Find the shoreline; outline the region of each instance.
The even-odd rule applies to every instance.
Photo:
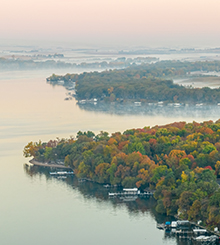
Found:
[[[43,163],[38,161],[34,159],[31,159],[29,162],[34,165],[39,166],[54,168],[59,168],[72,169],[72,168],[64,166],[64,165],[59,164],[55,164]],[[206,229],[208,232],[217,236],[219,236],[219,232],[214,231],[209,228],[210,227],[204,226],[203,226],[194,222],[190,221],[188,221],[192,224],[194,224],[202,229]],[[172,216],[177,220],[184,220],[182,219],[177,215]],[[85,178],[86,181],[88,181],[95,182],[89,179]],[[96,182],[94,183],[101,184],[97,182]]]
[[[39,166],[47,167],[54,168],[59,168],[72,169],[72,168],[64,166],[64,165],[59,164],[55,164],[43,163],[38,161],[34,159],[31,159],[29,162],[34,165]]]
[[[206,229],[207,231],[208,232],[213,235],[215,235],[219,237],[220,235],[220,233],[210,229],[208,226],[204,226],[195,222],[191,221],[188,220],[191,225],[195,225],[200,228],[202,229]],[[182,221],[185,219],[182,219],[177,215],[172,216],[177,220],[175,221],[179,220]]]

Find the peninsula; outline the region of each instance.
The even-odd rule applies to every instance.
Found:
[[[220,61],[192,62],[168,61],[163,61],[154,63],[138,65],[134,65],[126,69],[114,70],[108,70],[101,72],[85,72],[81,74],[67,74],[63,76],[56,75],[54,74],[47,78],[47,82],[53,84],[58,84],[62,82],[63,86],[70,87],[75,86],[76,98],[79,102],[91,101],[106,102],[124,103],[133,101],[134,102],[149,103],[161,101],[165,103],[181,103],[194,104],[198,103],[215,104],[220,103],[220,88],[212,89],[208,86],[213,82],[220,85],[220,78],[209,74],[209,72],[220,72]],[[203,83],[206,79],[206,86],[202,88],[196,88],[192,86],[183,86],[180,84],[175,84],[172,79],[180,79],[191,80],[193,83],[201,78]]]
[[[116,132],[110,135],[106,132],[101,132],[97,135],[90,131],[86,132],[78,132],[76,138],[63,139],[59,140],[51,140],[48,142],[29,142],[24,149],[24,157],[32,157],[41,162],[52,162],[63,161],[65,165],[72,168],[77,177],[89,179],[99,183],[106,184],[117,185],[129,188],[137,187],[141,190],[154,190],[154,196],[157,201],[156,212],[172,215],[178,214],[180,218],[195,221],[202,220],[202,224],[212,228],[220,225],[220,190],[218,185],[216,179],[220,174],[220,120],[215,122],[209,121],[200,123],[194,122],[190,123],[178,122],[162,126],[146,127],[139,129],[130,129],[122,133]]]

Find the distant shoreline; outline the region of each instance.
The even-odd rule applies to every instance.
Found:
[[[66,167],[66,166],[60,164],[56,164],[44,163],[38,161],[34,159],[33,159],[29,161],[30,163],[37,166],[41,166],[55,168],[61,168],[72,169],[70,167]]]

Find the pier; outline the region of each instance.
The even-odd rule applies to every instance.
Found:
[[[207,242],[207,244],[214,244],[218,243],[219,244],[220,239],[219,234],[218,232],[212,231],[209,230],[199,224],[194,223],[187,220],[179,220],[175,221],[169,222],[168,221],[163,224],[157,224],[157,228],[160,229],[165,230],[165,234],[171,236],[175,236],[179,239],[186,239],[191,241],[200,242]]]
[[[146,192],[141,193],[139,189],[138,191],[138,188],[133,188],[127,189],[129,188],[124,188],[122,192],[115,192],[117,193],[110,192],[108,193],[109,197],[115,197],[120,196],[118,197],[125,196],[143,196],[141,197],[148,196],[153,196],[153,192],[148,191]]]

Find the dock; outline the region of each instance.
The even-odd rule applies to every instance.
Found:
[[[128,196],[138,196],[142,197],[149,196],[153,196],[153,192],[148,191],[146,192],[139,192],[141,191],[137,189],[139,188],[133,188],[127,189],[129,188],[124,188],[123,191],[114,193],[112,192],[110,192],[108,193],[109,197],[115,197],[119,196],[117,197]]]
[[[196,223],[189,221],[190,224],[195,226],[195,228],[196,226],[198,230],[203,230],[204,231],[205,230],[209,233],[213,235],[220,236],[220,232],[219,231],[211,230],[210,229],[206,227],[201,225],[200,222]],[[178,215],[173,216],[177,219],[179,219]]]
[[[171,236],[175,236],[179,239],[185,239],[197,242],[209,242],[206,244],[210,244],[210,242],[219,242],[220,237],[218,232],[212,231],[209,230],[199,224],[194,223],[187,220],[178,220],[176,221],[168,222],[168,221],[163,224],[157,224],[157,228],[160,229],[165,230],[166,234],[168,234]]]

